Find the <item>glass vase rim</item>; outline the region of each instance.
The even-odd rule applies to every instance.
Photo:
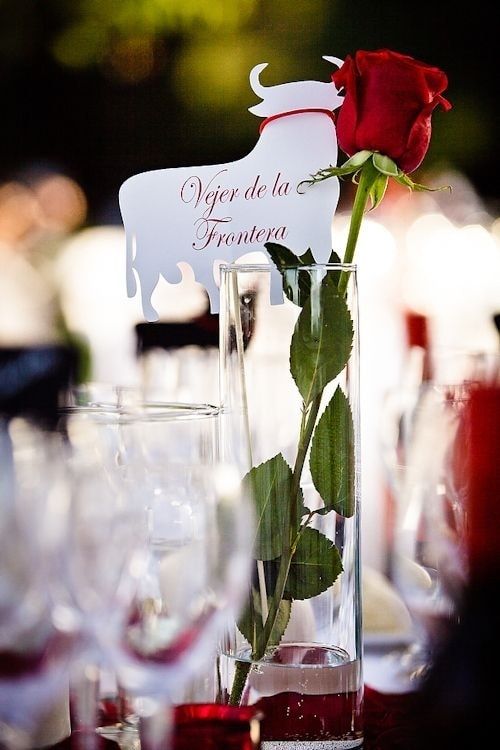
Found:
[[[61,417],[82,416],[102,416],[103,420],[108,419],[112,422],[139,422],[144,420],[157,422],[188,421],[198,419],[218,418],[221,414],[221,406],[205,403],[189,403],[152,400],[118,406],[111,403],[101,402],[97,403],[65,406],[58,410]]]
[[[357,270],[357,263],[333,262],[314,262],[316,263],[302,264],[298,263],[293,265],[283,265],[280,270],[289,270],[293,269],[304,270],[312,270],[318,268],[335,271],[342,270],[353,272]],[[272,263],[261,262],[263,263],[221,263],[219,267],[221,271],[227,272],[238,271],[248,272],[265,271],[270,271],[276,268]]]

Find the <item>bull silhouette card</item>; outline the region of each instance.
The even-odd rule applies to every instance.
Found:
[[[161,274],[168,283],[180,283],[182,274],[177,264],[182,262],[190,264],[196,279],[207,290],[212,313],[219,309],[217,269],[221,262],[234,262],[250,252],[265,251],[265,242],[280,242],[301,255],[310,247],[318,263],[328,260],[332,247],[331,226],[339,197],[338,179],[329,179],[310,188],[299,187],[301,182],[320,169],[337,163],[337,143],[333,112],[343,102],[333,82],[306,80],[265,87],[259,78],[267,63],[260,63],[250,71],[250,87],[262,101],[248,110],[263,120],[256,145],[249,154],[239,160],[224,164],[161,169],[140,173],[127,179],[120,188],[119,203],[126,236],[127,270],[127,292],[130,298],[137,293],[139,281],[144,318],[150,322],[159,319],[151,300]],[[281,282],[277,273],[271,291],[271,302],[282,302]],[[326,61],[337,66],[343,63],[338,58],[324,57]]]

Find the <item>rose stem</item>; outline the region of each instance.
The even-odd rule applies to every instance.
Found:
[[[357,188],[350,223],[348,237],[343,262],[344,264],[352,263],[355,251],[360,229],[367,201],[372,187],[379,174],[378,170],[374,167],[371,159],[368,159],[364,164],[361,170],[361,176]],[[338,285],[338,290],[341,297],[345,294],[350,273],[342,270]]]
[[[259,659],[264,655],[278,612],[285,588],[291,562],[299,536],[298,534],[292,539],[292,532],[287,541],[287,545],[281,556],[276,583],[268,616],[261,637],[258,641],[254,658]],[[301,475],[320,405],[322,395],[322,391],[313,399],[309,410],[303,412],[298,450],[293,473],[289,502],[289,515],[295,513],[296,497],[299,490]],[[289,528],[293,528],[292,523]]]

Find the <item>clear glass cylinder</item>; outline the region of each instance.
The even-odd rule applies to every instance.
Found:
[[[238,623],[230,626],[221,643],[218,663],[219,701],[235,704],[257,704],[263,713],[261,732],[263,748],[353,748],[362,745],[362,665],[360,560],[359,415],[359,356],[356,266],[348,264],[314,264],[280,268],[284,292],[284,304],[270,305],[270,290],[276,279],[272,265],[222,265],[221,270],[221,296],[220,375],[222,408],[237,416],[243,446],[251,446],[238,462],[246,465],[245,480],[257,518],[250,589]]]

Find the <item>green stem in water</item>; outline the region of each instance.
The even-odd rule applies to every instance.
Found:
[[[370,192],[376,180],[380,174],[373,164],[371,159],[367,159],[360,172],[360,177],[354,201],[343,263],[352,263],[360,230],[361,224]],[[342,270],[338,285],[338,290],[340,295],[344,295],[346,291],[350,273]]]
[[[243,692],[250,669],[253,664],[249,661],[237,661],[235,667],[235,673],[230,695],[229,700],[229,705],[238,706],[240,703]]]
[[[278,613],[288,577],[290,566],[300,535],[300,530],[292,537],[296,524],[292,521],[290,525],[291,533],[286,546],[282,553],[275,587],[267,618],[261,636],[256,643],[252,656],[253,660],[260,660],[265,654]],[[299,444],[294,468],[289,501],[289,519],[295,511],[296,505],[296,497],[300,487],[300,480],[307,452],[320,406],[322,392],[313,399],[309,411],[304,411],[301,424]],[[251,662],[237,661],[234,678],[229,701],[230,705],[239,705],[251,665]]]
[[[282,553],[275,587],[267,619],[261,637],[258,641],[254,658],[259,659],[264,655],[273,629],[285,588],[291,563],[300,534],[294,531],[297,524],[293,516],[296,511],[296,499],[300,486],[300,479],[320,405],[321,393],[314,398],[307,416],[303,415],[299,444],[293,474],[289,500],[289,522],[290,534],[287,545]]]

